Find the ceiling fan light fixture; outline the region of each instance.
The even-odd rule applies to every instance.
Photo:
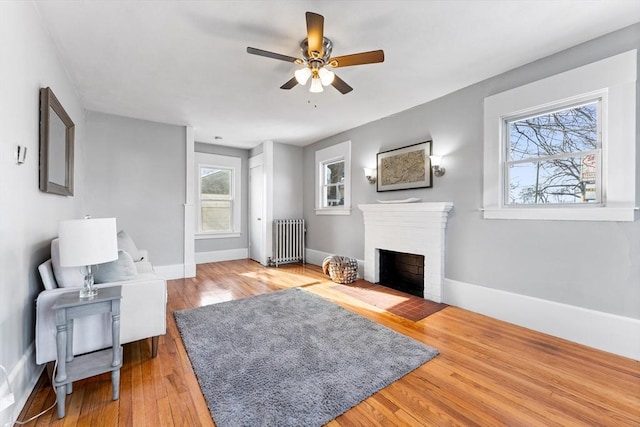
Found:
[[[301,59],[294,57],[251,47],[247,47],[247,53],[292,63],[303,68],[294,71],[294,76],[282,85],[279,89],[290,90],[299,84],[304,86],[311,78],[310,92],[318,93],[323,91],[323,87],[331,85],[343,95],[351,92],[353,88],[327,68],[343,67],[384,62],[384,50],[377,50],[333,57],[332,58],[333,43],[330,39],[324,36],[324,17],[314,12],[306,12],[307,37],[300,42]]]
[[[318,72],[319,77],[323,86],[327,86],[331,84],[333,82],[335,75],[332,71],[328,70],[325,68],[321,68]]]
[[[305,67],[306,68],[299,69],[294,72],[294,75],[297,81],[300,85],[305,85],[309,78],[311,77],[312,73],[310,69]]]
[[[323,92],[323,86],[321,81],[319,77],[314,76],[312,79],[309,91],[313,93],[318,93]]]

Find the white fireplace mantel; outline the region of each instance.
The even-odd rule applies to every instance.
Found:
[[[424,274],[424,297],[435,302],[442,302],[442,287],[444,276],[445,246],[445,232],[448,215],[454,204],[450,202],[433,202],[429,203],[367,204],[357,205],[363,211],[365,230],[365,257],[364,276],[365,280],[375,283],[379,283],[379,249],[421,255],[425,257]]]

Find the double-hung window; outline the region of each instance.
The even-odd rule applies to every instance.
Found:
[[[504,119],[506,159],[504,163],[506,180],[505,205],[514,206],[558,205],[602,202],[600,109],[601,99],[597,99],[581,104],[563,107],[523,117],[513,117]]]
[[[344,198],[345,194],[345,163],[344,159],[340,159],[324,162],[321,164],[323,179],[322,188],[322,208],[343,207],[345,202]]]
[[[233,199],[232,194],[232,169],[225,168],[206,165],[199,165],[200,177],[200,217],[201,215],[200,228],[200,232],[232,232],[232,227]]]
[[[350,184],[351,172],[351,157],[350,141],[338,144],[316,151],[316,214],[321,215],[349,215],[351,206]]]
[[[240,225],[240,176],[241,158],[202,153],[196,153],[197,207],[197,225],[196,232],[198,238],[233,237],[241,232]]]
[[[633,50],[484,98],[483,217],[489,219],[621,221],[633,221],[638,217],[636,171],[637,146],[636,141],[636,110],[637,50]]]

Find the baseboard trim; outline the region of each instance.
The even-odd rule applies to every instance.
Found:
[[[0,414],[1,425],[8,423],[13,424],[22,410],[28,399],[35,387],[45,367],[35,364],[35,344],[31,343],[16,365],[9,373],[8,381],[11,385],[11,389],[14,395],[15,403]],[[8,392],[8,388],[3,381],[0,389],[0,396],[5,396]]]
[[[189,264],[184,266],[184,277],[187,278],[191,278],[196,276],[196,266],[195,261],[193,264]]]
[[[175,264],[173,265],[154,265],[153,267],[156,274],[161,277],[167,280],[181,279],[182,278],[195,276],[195,272],[193,276],[186,275],[185,266],[184,264]]]
[[[196,264],[201,264],[215,262],[228,261],[232,260],[245,259],[249,257],[249,253],[248,248],[240,248],[236,249],[222,250],[217,251],[201,252],[195,252],[195,260]]]
[[[306,248],[305,253],[306,262],[310,264],[321,266],[325,258],[337,254],[328,253],[312,249]],[[358,264],[358,278],[362,279],[364,276],[364,260],[357,260]]]
[[[640,341],[636,338],[640,336],[640,320],[587,309],[570,305],[489,288],[449,279],[444,280],[443,298],[445,303],[544,333],[636,360],[640,360]]]

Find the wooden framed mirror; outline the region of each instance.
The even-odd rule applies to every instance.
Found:
[[[40,177],[39,184],[40,190],[44,192],[68,196],[73,196],[74,186],[74,139],[75,125],[49,87],[40,89],[40,156],[39,161]]]

